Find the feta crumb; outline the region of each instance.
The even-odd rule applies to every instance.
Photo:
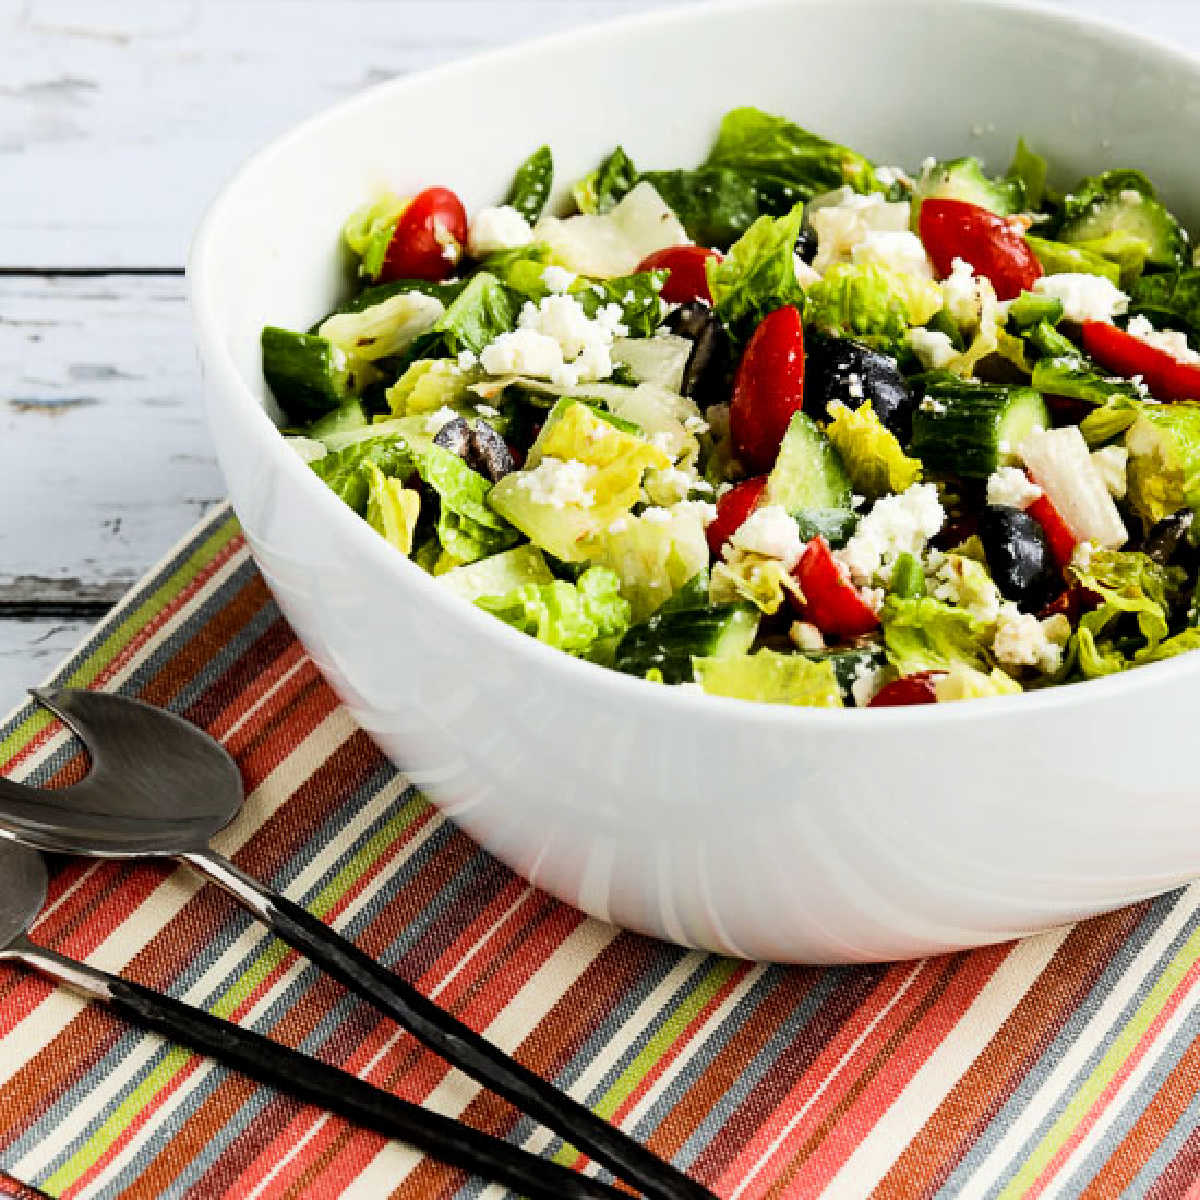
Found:
[[[874,666],[868,661],[863,661],[857,667],[851,682],[850,691],[856,707],[867,707],[881,688],[885,675],[885,668],[881,666]]]
[[[694,511],[699,515],[702,523],[706,528],[715,521],[717,514],[716,504],[700,500],[686,500],[674,506],[676,511]]]
[[[468,246],[472,257],[479,258],[491,253],[515,248],[529,244],[533,238],[532,228],[523,215],[510,205],[480,209],[470,224],[468,236]]]
[[[904,184],[909,187],[913,186],[913,181],[903,168],[896,166],[885,166],[875,168],[876,180],[885,187],[889,188],[898,183]]]
[[[871,229],[851,249],[851,261],[856,264],[873,264],[904,274],[932,280],[934,274],[924,247],[919,237],[908,229],[898,230],[881,230]]]
[[[595,467],[575,459],[563,460],[548,456],[542,459],[535,469],[518,473],[517,486],[528,492],[533,501],[558,509],[571,505],[587,508],[593,506],[595,499],[594,492],[588,489],[587,485],[595,472]]]
[[[880,193],[861,195],[844,186],[836,195],[837,199],[833,202],[811,210],[808,220],[818,239],[818,249],[812,265],[816,273],[823,274],[828,267],[838,262],[848,261],[855,247],[872,231],[909,231],[910,207],[907,201],[891,203]]]
[[[1033,292],[1062,301],[1065,319],[1073,322],[1098,321],[1111,322],[1115,316],[1126,313],[1130,298],[1109,280],[1100,276],[1084,273],[1064,273],[1052,275],[1045,275],[1034,281]]]
[[[500,415],[498,410],[492,406],[487,404],[477,404],[474,409],[478,415],[486,419],[490,418],[494,418]]]
[[[957,325],[969,327],[978,323],[980,310],[980,286],[972,265],[961,257],[955,257],[952,261],[950,274],[941,283],[944,309]]]
[[[709,432],[710,426],[708,422],[698,415],[690,415],[684,419],[683,424],[685,431],[698,435]]]
[[[478,364],[479,360],[477,355],[469,349],[463,349],[458,355],[456,360],[459,370],[464,371],[470,370]]]
[[[987,479],[986,501],[989,506],[1014,508],[1022,510],[1026,509],[1044,494],[1042,488],[1032,481],[1023,470],[1015,467],[1001,467]]]
[[[423,424],[426,432],[435,436],[450,422],[457,419],[459,415],[455,410],[446,406],[442,406],[437,410],[429,414]]]
[[[1200,355],[1189,346],[1186,334],[1177,330],[1158,331],[1146,317],[1138,315],[1130,319],[1126,328],[1127,333],[1153,348],[1163,351],[1181,363],[1195,364],[1200,363]]]
[[[1007,667],[1033,667],[1046,674],[1054,673],[1062,665],[1063,645],[1070,633],[1070,622],[1060,615],[1040,622],[1035,615],[1020,612],[1012,605],[1006,605],[999,617],[993,643],[993,651],[998,662]],[[1063,637],[1063,625],[1067,627]]]
[[[847,376],[847,391],[849,396],[854,399],[863,399],[865,395],[862,379],[858,374],[852,373]]]
[[[796,621],[789,627],[789,638],[800,651],[820,651],[825,649],[825,640],[818,627],[808,622]]]
[[[560,266],[552,265],[546,267],[541,274],[542,281],[549,290],[554,293],[566,293],[575,280],[576,274]]]
[[[618,305],[606,305],[591,319],[573,295],[553,294],[542,299],[537,305],[527,300],[518,318],[519,331],[532,331],[556,341],[560,354],[560,361],[552,367],[547,376],[558,385],[570,387],[607,378],[613,371],[611,352],[614,337],[625,335],[629,330],[619,321],[622,313]]]
[[[755,510],[731,537],[730,542],[735,548],[780,560],[789,571],[796,565],[805,549],[796,520],[781,505],[768,505]]]
[[[669,509],[655,506],[644,509],[640,515],[642,519],[651,524],[665,524],[670,523],[672,519],[672,515]]]
[[[563,366],[562,350],[556,340],[540,332],[523,328],[501,334],[481,351],[480,361],[485,371],[490,375],[516,374],[547,378]]]
[[[917,326],[909,330],[908,337],[909,345],[920,361],[925,370],[936,370],[944,368],[958,356],[949,335]]]
[[[859,585],[870,585],[878,581],[888,583],[895,560],[904,552],[920,557],[927,543],[944,525],[945,515],[934,484],[915,484],[901,494],[882,497],[860,522],[856,531],[844,548],[834,552],[834,557],[846,567],[853,582]]]
[[[1127,472],[1129,452],[1125,446],[1112,445],[1092,452],[1091,460],[1109,493],[1116,499],[1124,499],[1127,492]]]
[[[802,289],[806,291],[814,284],[820,282],[822,278],[821,274],[797,253],[794,257],[794,271],[797,282]]]

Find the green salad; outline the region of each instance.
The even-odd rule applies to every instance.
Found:
[[[1008,172],[995,176],[974,156],[890,168],[754,107],[728,112],[702,165],[647,170],[619,147],[554,202],[552,150],[542,146],[517,168],[508,194],[470,216],[448,188],[376,196],[348,218],[342,236],[356,282],[346,301],[309,331],[262,330],[263,369],[292,445],[319,478],[396,550],[462,598],[548,646],[648,681],[760,702],[823,707],[910,705],[1008,694],[1109,675],[1200,647],[1200,351],[1200,275],[1184,228],[1137,169],[1107,169],[1059,192],[1038,152],[1020,141]]]

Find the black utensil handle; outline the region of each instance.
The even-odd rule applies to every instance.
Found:
[[[348,988],[367,999],[440,1056],[553,1131],[652,1200],[716,1200],[714,1194],[493,1045],[301,907],[265,887],[216,854],[208,851],[185,855],[189,861],[251,909],[279,937]]]
[[[107,1004],[131,1022],[204,1053],[253,1078],[388,1137],[400,1139],[436,1159],[505,1186],[535,1200],[619,1200],[623,1195],[612,1187],[546,1160],[448,1117],[395,1097],[349,1074],[243,1028],[127,980],[114,976],[109,982]]]

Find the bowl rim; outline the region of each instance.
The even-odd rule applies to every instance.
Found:
[[[522,633],[438,585],[433,577],[399,554],[333,494],[292,450],[251,390],[221,333],[221,316],[211,301],[212,279],[220,273],[222,222],[237,193],[279,154],[386,95],[467,77],[482,65],[502,65],[534,51],[564,50],[599,34],[624,34],[665,26],[680,26],[715,15],[734,14],[741,16],[788,7],[879,7],[886,0],[708,0],[598,21],[481,52],[375,84],[318,111],[276,137],[245,159],[208,203],[192,240],[185,270],[194,332],[203,366],[220,379],[205,388],[244,410],[261,448],[354,548],[444,612],[448,619],[466,622],[509,654],[528,655],[568,686],[594,687],[598,699],[652,710],[661,704],[696,721],[703,716],[750,725],[846,728],[847,711],[868,728],[941,725],[989,717],[1034,718],[1053,710],[1099,704],[1200,673],[1200,658],[1191,652],[1109,676],[1012,695],[979,698],[966,703],[859,709],[855,707],[832,709],[750,702],[703,693],[679,686],[650,686],[647,681],[574,657]],[[1142,50],[1200,75],[1200,55],[1129,27],[1112,18],[1069,11],[1043,0],[909,0],[916,7],[937,10],[984,10],[1008,14],[1015,20],[1034,18],[1067,32],[1099,34],[1127,52]]]

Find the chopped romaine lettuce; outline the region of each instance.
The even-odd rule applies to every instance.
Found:
[[[531,224],[535,223],[542,214],[551,192],[553,181],[553,157],[549,145],[541,145],[520,165],[515,174],[504,204],[515,208]]]
[[[401,480],[385,475],[378,465],[368,460],[365,464],[369,489],[366,521],[391,544],[407,556],[412,552],[413,535],[420,512],[420,494],[414,490],[406,488]]]
[[[598,639],[618,636],[628,628],[630,621],[630,608],[619,592],[619,580],[615,573],[602,567],[591,567],[582,573],[574,584],[561,580],[544,583],[526,583],[504,595],[479,597],[474,601],[477,605],[518,629],[552,646],[574,654],[585,654]]]
[[[1055,297],[1044,296],[1023,290],[1018,297],[1010,303],[1008,310],[1008,321],[1018,332],[1034,327],[1044,322],[1053,327],[1062,319],[1064,308],[1061,300]]]
[[[728,247],[742,235],[764,211],[760,190],[752,176],[743,171],[725,167],[702,167],[692,170],[651,171],[641,176],[653,184],[683,224],[689,235],[698,244],[720,249]],[[794,195],[793,203],[802,197]]]
[[[837,401],[828,410],[832,418],[826,433],[845,466],[855,490],[871,500],[890,492],[899,493],[920,480],[922,471],[920,460],[907,456],[895,435],[883,425],[869,401],[864,401],[856,411]]]
[[[365,278],[374,280],[378,278],[390,243],[400,216],[408,205],[410,198],[399,196],[391,192],[384,192],[377,199],[362,206],[349,217],[343,228],[343,238],[348,248],[359,260],[359,272]]]
[[[1125,439],[1130,455],[1128,477],[1129,500],[1135,512],[1151,525],[1186,507],[1200,512],[1200,403],[1181,402],[1169,405],[1141,405]]]
[[[989,178],[984,172],[982,162],[976,157],[962,157],[954,160],[929,164],[923,170],[914,190],[913,216],[915,225],[920,203],[926,199],[939,198],[961,200],[1003,216],[1019,212],[1027,205],[1024,183],[1020,178],[1011,175],[1000,179]]]
[[[938,287],[930,281],[873,264],[838,263],[830,267],[823,278],[808,289],[807,317],[814,327],[835,337],[851,337],[880,349],[891,350],[899,348],[909,327],[924,324],[941,308],[942,300]]]
[[[472,602],[482,596],[504,596],[527,585],[542,585],[551,583],[554,578],[541,551],[531,544],[523,544],[485,559],[452,569],[440,576],[440,583]]]
[[[731,109],[723,118],[716,141],[707,159],[706,166],[733,168],[783,180],[797,191],[801,199],[807,199],[845,185],[863,193],[881,189],[872,164],[864,156],[809,132],[787,119],[769,114],[753,107]]]
[[[1025,205],[1032,210],[1038,210],[1046,196],[1048,165],[1045,158],[1031,149],[1023,138],[1019,138],[1012,162],[1007,173],[1008,178],[1020,181],[1023,188]]]
[[[430,339],[452,357],[466,350],[477,355],[500,334],[512,330],[516,323],[517,312],[511,295],[494,276],[486,272],[481,272],[473,277],[432,327]],[[423,353],[431,352],[422,346]]]
[[[1131,290],[1131,313],[1147,316],[1159,328],[1182,328],[1194,344],[1200,340],[1200,268],[1188,268],[1177,272],[1148,275],[1138,280]]]
[[[803,223],[803,205],[799,204],[786,215],[778,218],[759,217],[723,259],[710,258],[706,265],[708,281],[716,311],[737,341],[745,341],[768,313],[789,304],[804,305],[804,294],[796,275],[795,245]]]
[[[483,257],[480,268],[496,277],[504,287],[524,298],[537,302],[549,294],[550,290],[544,280],[544,271],[553,259],[549,247],[542,243],[534,242],[512,249],[496,251]]]
[[[577,279],[570,291],[589,318],[593,318],[600,309],[613,303],[621,309],[621,320],[632,337],[650,337],[662,323],[664,308],[660,295],[667,273],[663,271],[649,271],[600,280]]]
[[[444,407],[457,407],[466,403],[470,397],[470,387],[477,379],[477,373],[463,370],[453,359],[421,359],[412,363],[398,380],[384,394],[393,416],[400,417],[435,412]]]
[[[436,328],[447,312],[440,300],[417,291],[400,292],[376,305],[356,312],[338,313],[326,319],[319,328],[319,336],[327,339],[349,356],[371,361],[400,354],[421,337]]]
[[[757,702],[828,708],[843,708],[842,694],[833,665],[829,660],[814,661],[801,655],[783,654],[765,649],[754,654],[724,658],[694,658],[693,663],[695,678],[707,693]]]
[[[949,605],[929,597],[907,598],[891,595],[886,598],[882,614],[882,623],[888,660],[902,676],[934,670],[948,670],[953,664],[961,664],[987,672],[992,668],[983,647],[988,628],[965,609]]]
[[[403,439],[395,436],[376,436],[358,441],[338,450],[330,452],[310,463],[311,468],[348,506],[361,515],[366,515],[370,492],[370,467],[375,466],[387,477],[406,480],[414,470],[413,459]]]
[[[633,188],[638,180],[638,173],[633,163],[622,147],[618,146],[600,165],[597,169],[577,182],[572,189],[573,195],[580,213],[593,215],[607,213]]]
[[[1052,241],[1027,234],[1026,242],[1033,251],[1047,275],[1075,273],[1093,274],[1107,279],[1115,285],[1120,282],[1120,269],[1116,263],[1084,246]]]
[[[998,667],[986,672],[962,663],[953,663],[944,675],[940,675],[934,682],[935,695],[939,703],[1015,694],[1023,692],[1022,686]]]
[[[739,551],[731,555],[728,560],[715,563],[712,568],[710,583],[710,599],[715,606],[741,602],[750,603],[765,615],[773,615],[780,611],[790,595],[798,600],[801,594],[798,585],[781,560],[752,552]]]
[[[1074,398],[1101,405],[1118,396],[1136,400],[1140,395],[1135,384],[1126,379],[1104,375],[1093,361],[1075,353],[1069,357],[1041,358],[1033,367],[1031,386],[1044,394]]]

